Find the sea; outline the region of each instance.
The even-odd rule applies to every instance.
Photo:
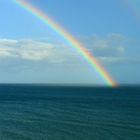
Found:
[[[0,140],[140,140],[140,86],[123,86],[114,88],[104,87],[80,86],[47,85],[35,84],[0,84]]]

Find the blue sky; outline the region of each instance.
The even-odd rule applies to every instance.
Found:
[[[38,19],[25,10],[20,7],[11,0],[0,0],[0,16],[1,18],[0,27],[0,83],[54,83],[89,84],[93,85],[100,84],[104,84],[103,80],[96,73],[87,63],[80,58],[79,54],[70,49],[60,36],[59,36]],[[39,8],[46,13],[77,38],[95,55],[97,59],[114,79],[119,83],[132,84],[140,84],[140,76],[139,72],[140,68],[140,55],[139,57],[140,47],[139,34],[140,30],[139,26],[140,22],[140,12],[137,7],[140,6],[139,2],[136,4],[130,0],[108,0],[104,1],[98,0],[85,0],[87,1],[75,0],[68,1],[64,0],[59,1],[45,0],[30,0],[31,3]]]

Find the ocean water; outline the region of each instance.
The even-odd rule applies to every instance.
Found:
[[[84,87],[76,87],[37,85],[0,85],[0,140],[140,140],[140,87],[126,87],[114,88]]]

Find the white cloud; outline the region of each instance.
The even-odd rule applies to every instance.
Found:
[[[108,57],[122,55],[125,51],[126,47],[125,46],[126,37],[120,34],[110,34],[105,37],[101,37],[97,36],[90,37],[88,38],[84,41],[87,46],[91,51],[92,52],[98,57],[100,56],[101,57]]]
[[[0,48],[0,58],[12,57],[11,56],[13,55],[6,49]]]
[[[120,57],[124,55],[127,50],[126,51],[127,46],[126,48],[126,43],[127,37],[123,36],[125,35],[117,34],[109,34],[104,37],[95,35],[90,37],[85,37],[87,38],[83,39],[84,45],[85,43],[88,48],[97,58],[102,57],[106,58],[109,57]]]
[[[132,43],[132,38],[130,38],[122,34],[114,33],[112,33],[105,36],[100,36],[96,35],[92,36],[85,36],[81,38],[81,42],[82,40],[84,44],[86,44],[87,47],[101,63],[106,64],[117,64],[124,63],[122,64],[131,63],[138,63],[140,62],[140,58],[138,53],[135,52],[138,52],[133,50],[139,46],[139,45],[140,44],[133,41]],[[131,48],[133,47],[134,49]]]
[[[127,37],[121,34],[117,33],[112,33],[108,35],[108,39],[112,40],[121,41],[127,40]]]
[[[114,63],[112,64],[116,63],[120,63],[125,62],[129,59],[127,59],[123,57],[98,57],[98,60],[105,64],[111,64]]]
[[[23,39],[19,40],[11,39],[0,39],[0,60],[7,59],[11,59],[11,58],[19,60],[33,61],[35,62],[44,61],[44,60],[50,63],[61,63],[74,64],[78,65],[81,60],[80,61],[80,56],[77,52],[72,50],[71,47],[65,46],[67,45],[59,41],[54,42],[56,41],[51,42],[43,40],[44,41],[39,41],[31,39]],[[93,53],[96,58],[102,63],[107,64],[111,64],[131,61],[135,62],[139,62],[139,58],[134,59],[131,55],[129,57],[128,54],[128,49],[127,44],[128,38],[121,34],[117,34],[113,33],[108,35],[104,37],[95,36],[91,37],[86,37],[82,38],[81,42],[85,45],[90,52]]]
[[[28,60],[37,61],[46,60],[52,62],[61,62],[65,60],[68,57],[74,56],[74,53],[71,52],[69,48],[64,45],[65,44],[52,43],[37,41],[29,39],[20,40],[4,39],[0,39],[0,58],[14,58],[12,57],[19,59]]]
[[[10,46],[14,46],[17,42],[17,40],[12,39],[8,39],[4,38],[2,39],[0,39],[0,46],[5,46],[3,47],[8,46],[9,47]]]

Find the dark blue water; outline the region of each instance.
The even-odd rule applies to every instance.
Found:
[[[113,89],[109,88],[83,87],[72,87],[36,85],[0,85],[0,140],[140,140],[140,87],[122,87]]]

